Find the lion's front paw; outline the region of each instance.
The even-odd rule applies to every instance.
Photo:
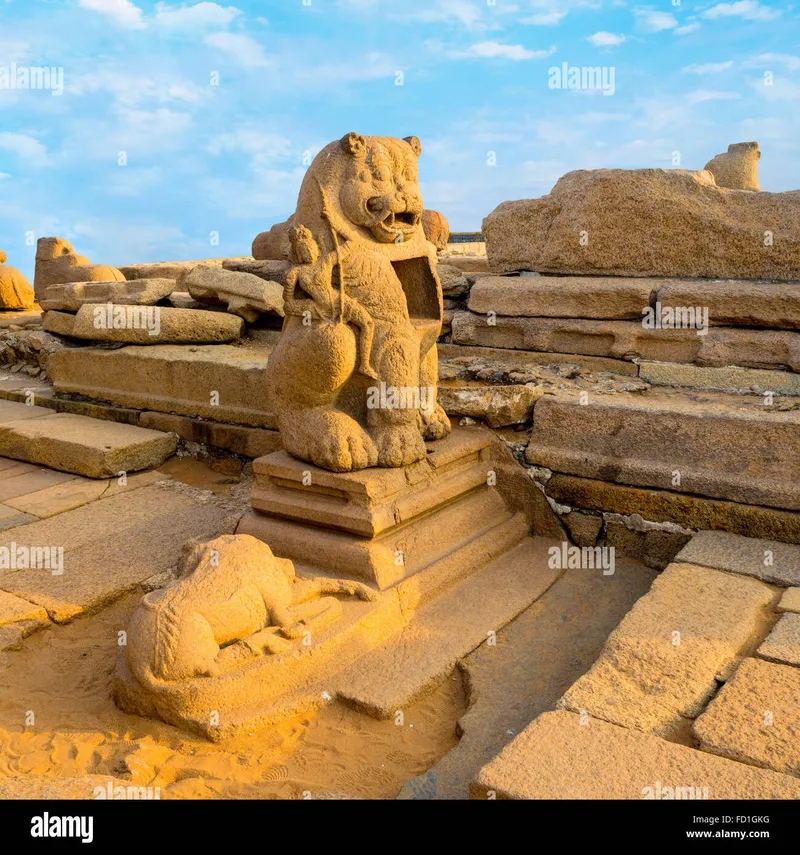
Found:
[[[429,415],[422,414],[423,428],[423,436],[426,441],[432,441],[441,439],[450,434],[451,428],[450,420],[440,404],[436,403],[432,411]]]
[[[378,451],[378,466],[390,468],[398,468],[418,461],[426,456],[426,450],[423,438],[416,423],[395,425],[384,425],[376,429],[373,434]]]
[[[346,414],[334,411],[326,414],[321,425],[322,429],[310,446],[312,462],[321,467],[333,471],[344,472],[358,470],[376,465],[378,458],[378,451],[371,437],[356,421]]]

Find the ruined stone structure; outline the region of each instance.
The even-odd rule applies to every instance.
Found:
[[[326,147],[308,171],[292,218],[255,239],[253,257],[128,266],[125,279],[63,280],[41,294],[46,314],[0,313],[0,548],[64,541],[68,573],[0,566],[0,655],[49,628],[56,657],[72,650],[58,627],[140,590],[118,651],[112,696],[126,710],[207,737],[207,744],[139,724],[146,736],[96,734],[92,746],[58,731],[49,744],[42,733],[2,751],[41,750],[49,769],[105,765],[143,783],[162,782],[172,794],[300,795],[309,762],[327,770],[321,774],[335,774],[337,788],[369,797],[374,781],[401,798],[797,798],[800,796],[796,700],[800,691],[800,193],[749,192],[757,145],[734,146],[702,170],[600,170],[569,173],[542,199],[504,203],[485,220],[488,258],[437,255],[416,182],[420,142],[352,134]],[[379,769],[329,773],[317,745],[276,768],[250,755],[256,729],[317,711],[340,728],[347,714],[386,719],[415,710],[440,719],[442,704],[462,698],[457,743],[435,757],[426,749],[425,773],[386,785],[384,767],[403,754],[381,747]],[[210,472],[242,472],[225,496],[174,482],[167,473],[188,453],[212,461]],[[107,315],[159,319],[158,330],[95,325]]]

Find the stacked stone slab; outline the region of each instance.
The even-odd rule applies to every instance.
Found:
[[[663,567],[694,529],[705,525],[800,543],[800,507],[795,485],[800,482],[800,255],[800,192],[761,193],[757,176],[758,145],[737,143],[698,172],[653,169],[577,171],[564,176],[547,197],[503,203],[483,221],[489,262],[496,274],[475,279],[464,309],[453,312],[451,346],[500,364],[496,354],[524,352],[560,365],[570,353],[582,372],[591,371],[592,360],[605,360],[611,373],[639,375],[640,384],[588,391],[547,388],[533,404],[533,430],[523,455],[537,482],[580,545],[612,544],[650,562],[654,548],[663,551],[652,566]],[[520,382],[511,377],[485,371],[489,383]]]
[[[88,304],[81,307],[75,315],[52,311],[46,313],[43,325],[45,330],[68,337],[90,341],[143,345],[172,344],[193,344],[228,343],[240,338],[244,324],[243,318],[221,312],[154,306],[94,305]]]
[[[52,284],[46,288],[40,302],[42,309],[46,311],[50,310],[77,313],[83,305],[109,303],[120,305],[154,305],[169,296],[175,289],[176,280],[167,278],[157,279],[117,280],[105,282],[88,281]]]

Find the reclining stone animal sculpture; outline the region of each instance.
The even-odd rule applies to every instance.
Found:
[[[440,439],[450,432],[449,420],[435,399],[438,367],[435,343],[441,331],[442,299],[435,248],[425,237],[421,222],[423,207],[417,176],[417,161],[422,149],[417,138],[365,137],[352,133],[324,148],[307,171],[287,234],[291,267],[286,279],[284,298],[286,316],[281,337],[268,361],[267,379],[271,402],[287,452],[331,471],[351,471],[373,466],[402,467],[426,456],[425,441]]]
[[[56,237],[45,237],[38,240],[35,266],[34,287],[37,298],[43,297],[45,289],[50,285],[77,282],[99,282],[124,281],[125,277],[118,269],[110,266],[91,264],[88,258],[76,254],[71,244],[66,240]]]
[[[186,574],[166,587],[148,594],[143,598],[130,622],[125,657],[130,671],[142,685],[150,685],[154,680],[173,681],[217,676],[240,662],[266,651],[275,654],[292,649],[292,641],[307,631],[319,630],[337,620],[341,613],[341,604],[337,599],[320,595],[331,594],[356,596],[364,600],[374,600],[377,594],[361,583],[327,578],[300,579],[295,574],[292,562],[275,557],[268,545],[248,535],[224,535],[193,547],[185,561]]]

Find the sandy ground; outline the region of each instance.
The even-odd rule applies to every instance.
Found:
[[[142,592],[129,594],[101,612],[41,631],[27,638],[21,650],[0,653],[0,776],[42,776],[53,780],[101,775],[141,787],[159,788],[160,798],[380,798],[429,798],[432,781],[437,798],[466,798],[468,785],[479,769],[539,712],[550,707],[573,680],[591,666],[607,636],[634,601],[646,591],[655,573],[634,562],[621,562],[620,572],[612,579],[572,572],[500,633],[496,648],[481,647],[425,698],[405,710],[403,723],[376,720],[334,701],[316,713],[302,715],[250,735],[215,744],[162,723],[121,712],[111,698],[111,685],[118,649],[118,633],[126,628]],[[241,461],[230,457],[200,460],[177,455],[160,468],[176,480],[175,489],[207,489],[236,508],[249,499],[249,476],[241,472]]]
[[[125,628],[142,595],[134,592],[97,614],[39,632],[27,639],[22,650],[0,653],[0,775],[41,775],[57,778],[106,775],[141,786],[160,787],[160,798],[236,798],[281,799],[327,797],[394,798],[405,782],[432,766],[458,742],[457,723],[465,710],[465,696],[458,671],[426,698],[406,711],[403,725],[376,720],[334,702],[317,713],[300,716],[246,738],[214,744],[164,724],[120,712],[111,699],[111,681],[117,654],[117,633]],[[198,460],[186,456],[172,458],[160,469],[182,483],[227,497],[240,481],[242,464],[234,459]]]
[[[99,614],[31,636],[21,651],[7,653],[0,669],[0,775],[34,774],[61,777],[108,775],[142,786],[161,787],[161,798],[233,797],[258,799],[320,797],[332,792],[365,798],[394,798],[406,780],[433,766],[457,742],[456,723],[464,711],[464,693],[457,673],[421,702],[408,709],[402,727],[391,721],[380,722],[334,702],[315,715],[300,716],[249,737],[215,745],[163,724],[122,713],[111,700],[110,687],[117,650],[117,631],[126,624],[141,596],[130,595]]]

